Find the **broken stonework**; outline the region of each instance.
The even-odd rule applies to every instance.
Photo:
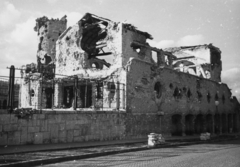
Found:
[[[55,57],[56,51],[55,53],[56,47],[56,42],[58,38],[66,28],[67,24],[66,16],[61,19],[48,19],[48,18],[44,16],[42,17],[37,19],[36,21],[36,25],[34,28],[34,29],[38,34],[39,42],[37,54],[38,70],[39,73],[43,65],[47,65],[50,63],[55,61]]]
[[[38,134],[35,143],[48,142],[63,142],[84,141],[78,135],[77,128],[83,128],[84,139],[98,140],[114,138],[106,127],[98,129],[95,121],[90,121],[91,126],[100,131],[95,136],[84,122],[101,118],[99,114],[107,112],[116,113],[103,118],[103,122],[107,120],[112,121],[107,125],[116,126],[111,131],[118,130],[122,134],[115,132],[116,137],[123,139],[146,137],[149,133],[154,132],[167,136],[176,135],[181,136],[205,133],[217,134],[239,132],[239,104],[236,98],[232,96],[231,91],[226,84],[221,83],[221,75],[222,65],[220,49],[211,44],[163,49],[152,47],[147,43],[147,39],[152,39],[151,35],[138,29],[132,25],[120,22],[116,22],[91,14],[87,12],[74,26],[66,27],[66,17],[60,19],[50,19],[43,17],[38,19],[35,29],[38,33],[39,41],[37,56],[37,64],[27,65],[22,72],[21,93],[20,107],[29,107],[37,109],[41,112],[47,113],[52,111],[56,114],[63,111],[67,116],[61,116],[64,121],[60,122],[61,128],[56,128],[59,133],[50,134]],[[74,117],[83,112],[89,113],[81,125],[77,125]],[[66,123],[67,132],[61,132],[62,126]],[[73,111],[76,115],[68,117],[68,113]],[[115,114],[122,119],[115,119]],[[61,134],[61,139],[56,138]],[[66,139],[65,134],[69,134]],[[102,136],[107,134],[107,137]]]

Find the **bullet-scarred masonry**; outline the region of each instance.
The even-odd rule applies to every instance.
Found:
[[[143,138],[152,132],[170,136],[200,135],[200,133],[207,132],[214,134],[235,133],[240,131],[240,107],[236,97],[232,97],[231,91],[226,84],[221,82],[222,61],[220,49],[211,44],[160,49],[151,46],[147,43],[147,39],[154,39],[149,33],[141,31],[129,23],[115,22],[87,12],[75,25],[67,28],[67,20],[66,16],[60,19],[49,19],[45,16],[37,19],[34,29],[37,33],[39,41],[36,62],[22,67],[19,99],[19,108],[31,110],[32,114],[25,117],[4,112],[0,113],[0,145],[57,143],[112,140]]]

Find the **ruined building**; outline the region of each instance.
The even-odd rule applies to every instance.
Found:
[[[152,39],[151,35],[138,29],[131,24],[116,22],[87,13],[74,25],[68,28],[66,17],[54,20],[43,17],[36,20],[36,26],[34,30],[38,33],[39,43],[37,57],[37,64],[32,64],[25,66],[26,70],[22,71],[22,77],[20,101],[20,107],[37,109],[45,114],[52,113],[57,114],[74,112],[75,116],[66,121],[66,125],[73,120],[80,119],[78,113],[82,117],[86,116],[85,124],[77,126],[79,121],[75,121],[72,126],[77,130],[85,127],[86,133],[79,132],[81,137],[73,135],[73,139],[68,139],[71,130],[66,127],[61,129],[56,122],[56,127],[58,134],[51,139],[51,135],[46,137],[46,141],[63,142],[94,140],[101,140],[106,136],[105,140],[140,137],[144,137],[151,132],[162,133],[166,135],[187,135],[198,134],[206,131],[214,134],[235,132],[239,131],[239,102],[231,96],[231,92],[227,85],[221,82],[221,74],[222,66],[220,49],[211,44],[195,46],[161,49],[152,47],[147,43],[147,39]],[[60,138],[60,132],[65,130],[68,135]],[[113,121],[104,126],[106,121]]]

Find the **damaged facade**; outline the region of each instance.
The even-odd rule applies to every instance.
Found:
[[[221,83],[221,74],[222,66],[220,49],[211,44],[195,46],[161,49],[152,47],[147,43],[147,39],[152,39],[150,34],[138,30],[132,25],[113,21],[87,13],[78,23],[68,28],[66,16],[59,20],[50,20],[45,17],[37,19],[35,30],[38,34],[39,42],[37,57],[37,64],[32,64],[25,66],[26,70],[22,71],[22,80],[20,92],[20,107],[38,109],[47,113],[53,110],[57,112],[64,111],[68,112],[75,111],[76,113],[87,112],[96,114],[111,113],[119,119],[112,126],[118,127],[120,123],[122,128],[113,136],[109,135],[107,139],[112,141],[117,135],[118,139],[126,138],[143,137],[152,132],[168,135],[187,135],[198,134],[202,132],[219,133],[239,132],[239,104],[236,99],[231,96],[231,92],[226,84]],[[93,140],[102,140],[101,135],[97,135]],[[92,140],[82,137],[81,141]]]

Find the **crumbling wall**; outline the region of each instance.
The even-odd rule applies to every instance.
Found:
[[[24,72],[24,76],[21,80],[21,85],[20,83],[21,90],[19,95],[21,100],[20,99],[20,103],[19,107],[22,108],[28,108],[39,109],[46,108],[47,106],[47,96],[46,89],[50,88],[52,87],[51,83],[50,83],[46,81],[42,82],[42,79],[40,79],[40,75],[39,73],[31,74],[25,74]]]
[[[57,42],[56,70],[56,73],[69,76],[70,75],[78,75],[82,77],[93,77],[95,78],[100,77],[102,78],[110,75],[119,68],[121,68],[121,50],[122,46],[121,41],[121,24],[116,23],[109,21],[103,21],[97,20],[90,24],[85,24],[88,20],[88,15],[82,19],[76,24],[66,30],[61,36]],[[108,58],[102,59],[100,57],[106,55],[112,56],[113,60],[112,64],[108,62]],[[107,48],[107,53],[102,49]],[[103,68],[102,69],[103,65],[108,67]],[[93,64],[97,66],[93,68]],[[61,77],[60,75],[55,77]],[[95,64],[101,65],[99,66]]]
[[[109,20],[90,14],[86,14],[78,23],[64,31],[57,42],[56,67],[56,78],[69,80],[66,77],[76,75],[80,81],[89,80],[104,80],[103,85],[104,92],[103,93],[103,102],[102,107],[107,108],[116,108],[120,107],[125,108],[125,94],[126,72],[122,65],[122,24],[113,22]],[[64,96],[63,89],[65,85],[60,83],[55,86],[55,94],[62,96]],[[108,89],[108,83],[113,83],[116,88],[119,82],[120,85],[119,91],[112,93],[112,90]],[[55,106],[61,106],[63,101],[62,97],[55,96]],[[93,83],[92,86],[92,91],[93,97],[92,101],[95,105],[99,99],[95,99],[96,89]],[[69,86],[73,86],[73,82]]]
[[[23,78],[21,82],[21,90],[20,97],[21,101],[20,106],[22,108],[39,108],[40,103],[39,102],[40,98],[38,97],[41,95],[41,91],[40,82],[36,80],[30,80],[27,78]]]
[[[226,84],[220,84],[217,82],[206,79],[185,73],[179,72],[172,69],[162,67],[158,68],[150,63],[136,59],[132,59],[129,63],[127,77],[127,112],[137,115],[146,114],[154,115],[161,118],[161,121],[156,122],[155,126],[161,128],[161,132],[167,135],[171,135],[171,132],[177,130],[184,135],[185,131],[185,116],[189,114],[193,116],[193,120],[195,120],[197,115],[203,115],[203,119],[200,123],[204,125],[203,130],[207,125],[204,121],[207,114],[213,115],[215,120],[216,115],[222,115],[220,119],[226,119],[225,115],[234,114],[236,111],[234,104],[231,99],[231,93]],[[225,127],[226,121],[223,122],[214,120],[218,122],[212,125],[218,132],[223,130],[222,127]],[[179,125],[173,125],[173,120],[178,121]],[[179,116],[179,120],[177,120],[172,116]],[[200,128],[199,124],[194,127]]]
[[[189,111],[194,112],[205,112],[209,111],[214,112],[216,111],[216,106],[215,101],[219,101],[218,108],[218,112],[227,112],[232,111],[233,104],[230,101],[231,94],[229,88],[224,84],[219,84],[216,82],[198,77],[188,74],[179,72],[166,68],[154,70],[151,64],[141,61],[134,59],[132,59],[130,64],[128,68],[130,70],[127,74],[127,107],[128,111],[133,112],[155,112],[162,111],[170,113],[174,113],[175,112],[184,113]],[[155,85],[158,81],[160,84],[159,97],[155,89]],[[207,94],[210,93],[210,102],[208,102]]]
[[[207,45],[189,46],[185,47],[167,48],[163,50],[170,52],[175,56],[178,58],[173,62],[173,66],[176,70],[188,73],[205,78],[210,79],[217,82],[221,82],[221,74],[222,68],[221,57],[221,53],[220,49],[216,47],[211,44]]]
[[[125,86],[126,80],[126,72],[124,69],[120,68],[119,69],[106,78],[105,78],[98,80],[96,78],[90,79],[84,79],[78,78],[78,86],[76,92],[74,90],[73,94],[77,93],[78,99],[78,104],[77,108],[91,108],[91,110],[98,110],[104,108],[104,109],[119,110],[117,109],[125,110],[126,98],[126,90]],[[73,89],[74,85],[73,80],[66,79],[62,79],[62,80],[55,84],[54,101],[54,106],[58,107],[63,108],[64,104],[64,96],[66,96],[66,94],[64,94],[64,87],[72,87]],[[83,97],[84,95],[84,98],[88,96],[91,96],[91,106],[86,107],[84,104],[84,107],[80,105],[84,99],[82,99]],[[86,86],[86,84],[90,87],[84,90],[90,89],[92,90],[88,92],[92,94],[87,96],[86,92],[81,92],[81,86],[87,87]],[[98,84],[102,85],[98,88],[97,89]],[[79,93],[83,93],[83,96],[81,94]],[[73,107],[73,104],[70,106]]]
[[[48,19],[46,16],[39,18],[36,21],[36,25],[34,28],[35,31],[38,32],[39,41],[37,54],[38,68],[39,73],[40,71],[41,65],[46,65],[55,60],[56,48],[56,42],[58,38],[66,28],[67,24],[66,16],[61,19]]]
[[[152,38],[150,34],[142,32],[140,33],[136,28],[132,27],[132,25],[123,24],[122,35],[122,45],[123,61],[122,59],[123,66],[126,66],[128,62],[131,58],[134,58],[142,60],[148,62],[153,62],[151,54],[151,50],[145,47],[142,47],[133,45],[134,40],[135,41],[145,45],[149,45],[148,44],[146,41],[147,38],[153,39]]]

